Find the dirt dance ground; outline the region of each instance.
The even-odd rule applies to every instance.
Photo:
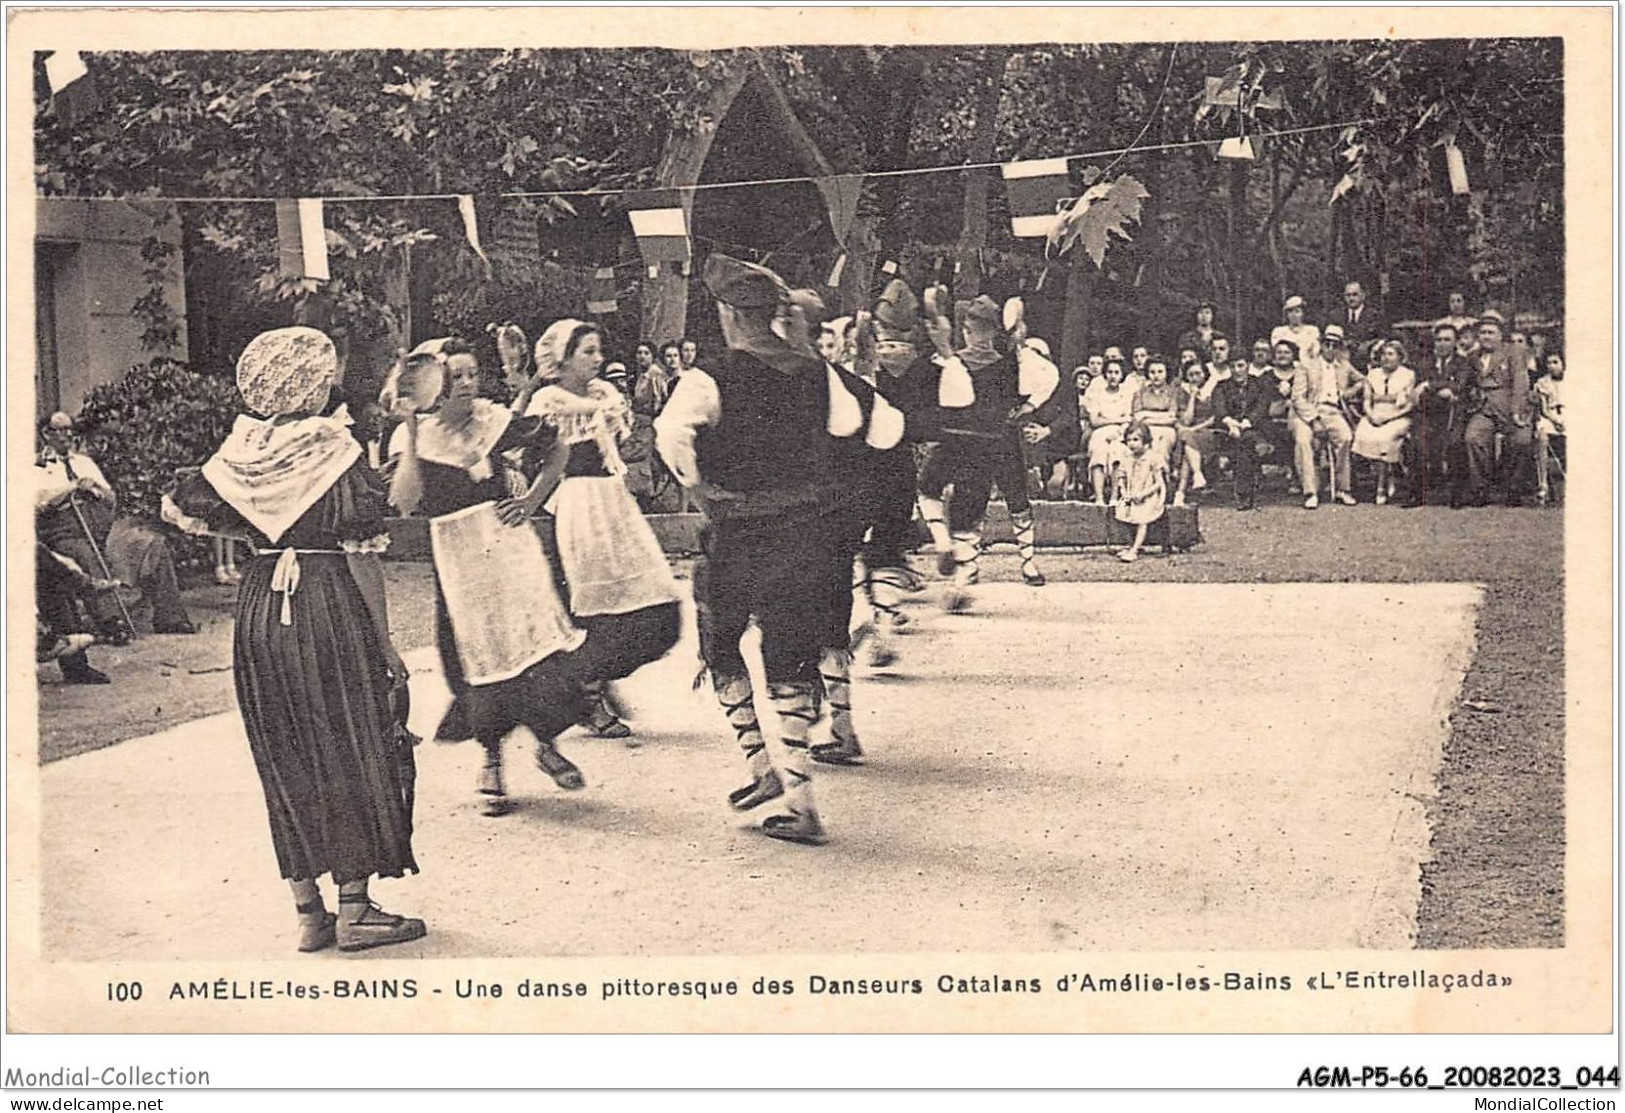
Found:
[[[585,792],[562,794],[528,761],[528,739],[509,742],[518,812],[497,821],[475,815],[470,790],[479,755],[474,746],[423,746],[420,751],[418,877],[377,886],[385,902],[429,919],[431,935],[411,951],[426,956],[875,952],[1561,945],[1563,908],[1561,514],[1528,510],[1414,511],[1362,508],[1203,513],[1204,546],[1126,567],[1103,553],[1046,554],[1049,588],[1021,587],[1010,555],[994,554],[975,615],[942,616],[926,598],[894,672],[859,676],[857,721],[873,760],[866,769],[818,769],[817,788],[833,841],[819,850],[772,843],[720,803],[741,767],[708,693],[692,691],[692,641],[624,686],[644,743],[636,749],[571,733],[562,743],[590,780]],[[41,682],[44,903],[49,954],[62,959],[270,958],[287,954],[295,932],[264,830],[263,804],[230,694],[228,594],[212,587],[195,595],[206,632],[96,654],[116,683],[97,690]],[[425,733],[445,700],[432,649],[425,569],[391,567],[393,619],[414,670],[415,724]],[[793,937],[782,930],[782,908],[794,892],[801,910]]]

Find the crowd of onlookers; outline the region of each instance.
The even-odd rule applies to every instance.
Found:
[[[1414,352],[1370,309],[1361,283],[1349,282],[1341,309],[1316,324],[1303,297],[1288,297],[1271,335],[1240,343],[1216,327],[1214,305],[1204,303],[1164,352],[1149,344],[1109,345],[1087,359],[1023,425],[1031,497],[1113,504],[1188,505],[1227,476],[1238,508],[1255,509],[1268,468],[1284,469],[1309,509],[1326,499],[1350,506],[1368,494],[1376,503],[1482,505],[1496,488],[1508,503],[1519,504],[1530,490],[1542,505],[1552,500],[1564,460],[1563,357],[1548,326],[1538,321],[1520,329],[1494,308],[1470,314],[1463,294],[1450,294],[1446,314],[1428,326],[1428,350]],[[195,631],[180,599],[172,558],[158,527],[116,517],[114,490],[76,443],[72,419],[59,413],[41,423],[36,482],[38,659],[57,659],[68,682],[106,683],[83,652],[91,640],[121,645],[134,633],[119,587],[139,587],[157,633]],[[654,449],[653,424],[685,370],[699,366],[698,344],[687,338],[662,344],[639,341],[630,364],[610,360],[601,376],[626,394],[632,413],[632,436],[621,449],[631,491],[645,511],[688,508]],[[239,580],[231,542],[218,541],[214,577],[224,585]],[[524,390],[529,366],[501,358],[508,390]],[[376,457],[389,432],[364,419],[357,428]]]
[[[1551,501],[1563,464],[1563,357],[1543,322],[1517,329],[1495,308],[1469,315],[1464,295],[1451,293],[1446,314],[1426,326],[1428,350],[1414,351],[1372,312],[1360,282],[1345,286],[1343,307],[1323,323],[1313,323],[1303,297],[1288,297],[1272,333],[1239,343],[1216,327],[1211,303],[1198,307],[1193,325],[1175,338],[1166,355],[1149,345],[1107,346],[1073,371],[1073,392],[1042,410],[1026,437],[1033,496],[1112,502],[1126,435],[1142,427],[1164,468],[1173,505],[1185,505],[1226,470],[1239,508],[1256,507],[1265,466],[1286,467],[1306,507],[1315,509],[1324,497],[1349,506],[1362,498],[1420,507],[1436,496],[1453,506],[1482,505],[1496,489],[1512,505],[1531,494],[1542,504]]]

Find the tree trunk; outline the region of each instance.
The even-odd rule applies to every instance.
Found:
[[[895,66],[888,66],[883,72],[888,91],[886,102],[890,106],[882,139],[868,152],[872,161],[878,156],[883,169],[904,169],[908,163],[914,115],[922,87],[925,67],[924,55],[912,49],[897,51],[901,56]],[[904,178],[899,175],[876,179],[875,190],[879,228],[875,251],[895,249],[905,236],[900,217]]]
[[[1240,249],[1246,221],[1246,195],[1249,165],[1248,160],[1236,159],[1231,163],[1229,188],[1230,199],[1226,255],[1232,295],[1231,335],[1237,337],[1244,335],[1247,309],[1246,289],[1248,281],[1247,259]]]
[[[954,285],[956,298],[974,297],[980,290],[981,279],[980,251],[986,246],[988,233],[988,198],[991,170],[985,167],[964,172],[965,186],[962,229],[956,248],[956,273]],[[977,92],[974,127],[969,158],[972,163],[986,163],[993,159],[997,134],[997,117],[1004,75],[1011,53],[1008,47],[992,48],[985,54]]]
[[[1084,361],[1090,346],[1089,328],[1096,271],[1086,252],[1076,246],[1070,253],[1070,264],[1067,269],[1065,303],[1063,316],[1060,366],[1064,375]]]

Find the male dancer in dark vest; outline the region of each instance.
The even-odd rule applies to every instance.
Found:
[[[926,328],[937,351],[937,414],[921,424],[933,428],[938,444],[921,470],[918,486],[921,512],[941,555],[938,567],[954,577],[943,604],[950,610],[962,609],[969,603],[969,588],[978,581],[983,518],[993,485],[997,485],[1009,509],[1020,554],[1023,581],[1038,588],[1046,582],[1035,561],[1035,532],[1018,421],[1030,415],[1034,406],[1023,398],[1015,355],[1000,352],[994,343],[1001,335],[1002,309],[985,294],[968,303],[963,314],[963,346],[953,349],[945,310],[946,292],[940,286],[926,293]],[[943,495],[952,484],[953,497],[944,514]]]
[[[829,430],[835,437],[833,458],[839,491],[839,550],[829,578],[830,597],[824,650],[820,662],[821,680],[831,709],[831,741],[811,747],[812,759],[826,764],[861,765],[864,759],[852,715],[851,682],[854,569],[860,552],[864,558],[864,584],[875,612],[869,633],[872,648],[885,648],[883,640],[891,624],[881,606],[881,577],[890,586],[895,569],[904,565],[901,536],[893,537],[900,485],[903,514],[912,512],[914,475],[909,447],[904,442],[905,418],[881,390],[872,319],[859,313],[854,329],[857,335],[851,363],[839,361],[846,352],[838,352],[827,367],[831,405]],[[815,312],[823,306],[815,292],[798,290],[791,297]],[[879,662],[889,663],[889,649]]]
[[[744,811],[782,796],[787,812],[764,820],[762,831],[771,837],[815,845],[826,840],[814,800],[808,758],[809,730],[818,717],[819,661],[828,634],[831,574],[839,561],[841,491],[835,475],[830,374],[815,349],[806,306],[796,304],[782,279],[767,269],[714,253],[705,264],[703,280],[716,300],[727,354],[713,364],[684,373],[655,426],[658,451],[681,483],[696,494],[708,519],[694,579],[702,652],[718,695],[747,758],[751,782],[729,795],[734,808]],[[764,669],[787,756],[776,769],[763,741],[739,640],[753,617],[761,628]],[[840,429],[846,436],[863,435],[862,420]]]

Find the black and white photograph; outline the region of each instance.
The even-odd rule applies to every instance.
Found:
[[[59,11],[11,28],[11,264],[11,375],[8,1027],[17,1031],[1192,1031],[1607,1031],[1610,1009],[1612,346],[1607,265],[1612,137],[1608,9],[1348,9],[1181,12],[944,10],[942,33],[899,10],[759,9],[734,32],[709,9],[441,12],[404,43],[384,12],[128,13],[122,38]],[[36,619],[33,669],[16,648],[30,578]]]

